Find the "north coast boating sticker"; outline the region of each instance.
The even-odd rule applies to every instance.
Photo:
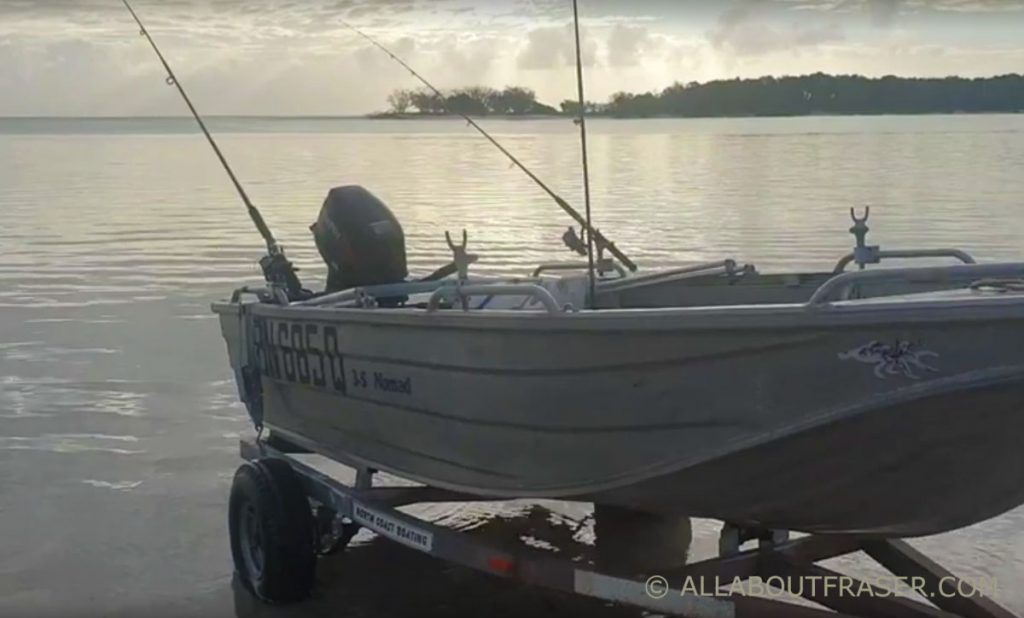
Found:
[[[898,340],[891,344],[887,344],[874,340],[849,351],[837,354],[840,360],[852,360],[863,363],[874,365],[874,373],[877,378],[884,379],[888,376],[895,376],[900,375],[915,380],[921,379],[922,373],[937,372],[937,368],[926,363],[924,359],[940,357],[938,353],[922,348],[913,342]]]
[[[357,502],[353,502],[353,520],[378,533],[397,542],[422,551],[429,552],[433,549],[433,535],[429,532],[406,524],[395,518],[365,506]]]

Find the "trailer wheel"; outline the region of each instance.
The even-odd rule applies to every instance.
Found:
[[[229,526],[232,558],[240,581],[259,599],[269,603],[286,603],[302,600],[309,595],[314,581],[316,554],[315,530],[310,506],[298,477],[287,462],[279,459],[267,458],[241,465],[234,476],[229,503]]]

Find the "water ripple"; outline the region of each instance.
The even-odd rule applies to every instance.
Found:
[[[64,454],[74,454],[94,452],[99,452],[122,455],[136,455],[145,453],[144,450],[126,448],[119,446],[112,446],[111,442],[116,444],[137,442],[138,438],[131,436],[120,436],[88,434],[46,434],[39,436],[0,436],[0,450],[19,451],[17,450],[49,452]]]
[[[99,488],[105,488],[120,491],[130,491],[141,485],[143,481],[105,481],[93,479],[83,479],[82,483]]]

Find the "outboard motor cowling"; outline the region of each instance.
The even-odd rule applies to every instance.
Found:
[[[311,227],[317,247],[328,268],[327,293],[360,286],[401,282],[408,276],[403,229],[397,219],[384,203],[362,186],[352,185],[333,188],[329,191],[316,221]]]

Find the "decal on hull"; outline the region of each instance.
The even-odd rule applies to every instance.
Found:
[[[938,353],[921,348],[913,342],[898,340],[891,344],[886,344],[875,339],[861,346],[838,354],[839,360],[852,360],[863,363],[874,365],[874,375],[882,380],[889,376],[901,376],[914,380],[922,379],[922,373],[937,372],[937,368],[927,363],[924,359],[940,357]]]

